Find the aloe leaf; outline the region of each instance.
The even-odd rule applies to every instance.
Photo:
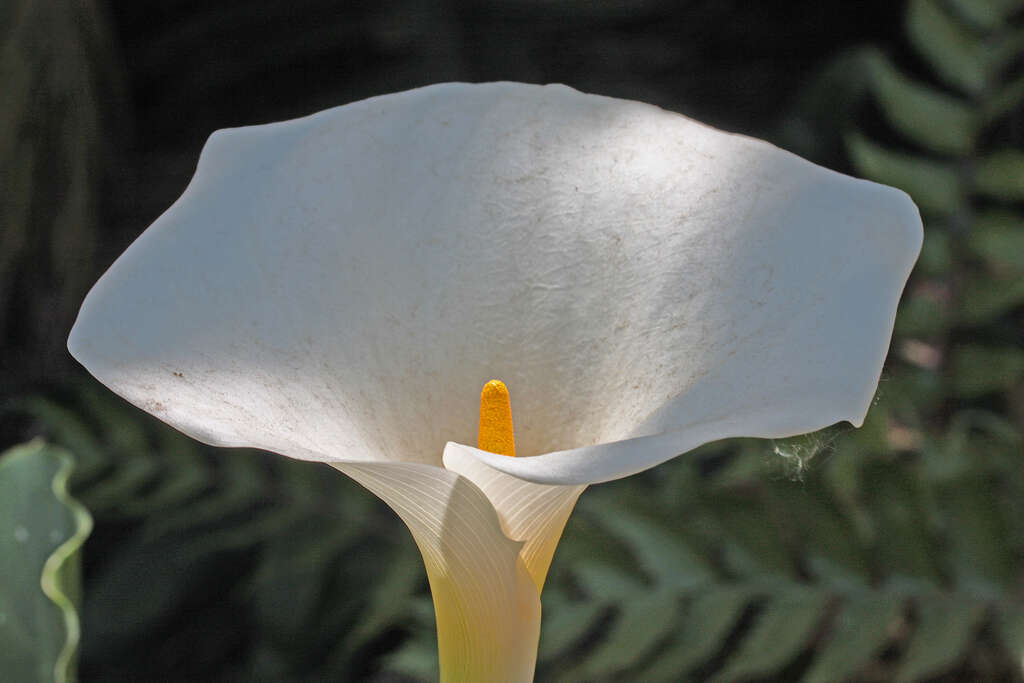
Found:
[[[21,683],[74,681],[76,674],[76,661],[81,633],[78,610],[81,600],[80,574],[81,548],[92,527],[90,513],[67,493],[67,481],[73,468],[73,461],[66,452],[38,441],[10,449],[0,456],[0,616],[0,671],[4,679]]]

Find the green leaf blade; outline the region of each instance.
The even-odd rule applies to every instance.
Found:
[[[875,181],[895,186],[907,192],[923,210],[938,216],[953,215],[965,206],[965,198],[956,169],[952,165],[928,159],[890,151],[871,142],[860,134],[851,134],[847,139],[847,147],[855,166],[861,174]]]
[[[686,679],[686,672],[712,657],[721,647],[738,622],[755,595],[749,588],[724,585],[718,585],[703,591],[687,605],[681,634],[657,658],[649,667],[637,673],[634,679],[656,683],[673,683]]]
[[[67,493],[67,482],[74,464],[65,452],[37,441],[10,449],[0,456],[0,576],[0,614],[5,615],[0,625],[0,669],[6,679],[27,683],[48,681],[67,682],[75,679],[77,653],[81,635],[78,607],[80,603],[80,550],[92,527],[90,514]]]
[[[824,646],[803,678],[801,683],[831,683],[851,679],[869,664],[889,638],[890,627],[899,617],[902,610],[902,600],[866,593],[851,596],[843,606],[834,623],[832,635]]]
[[[744,680],[775,674],[800,653],[808,644],[815,628],[821,621],[829,604],[829,596],[823,591],[799,587],[791,587],[768,602],[725,669],[712,679],[719,683]]]
[[[874,92],[883,112],[890,124],[908,139],[917,143],[934,152],[952,155],[968,155],[974,148],[978,125],[976,115],[965,102],[910,79],[903,74],[881,52],[875,52],[869,62]]]
[[[985,615],[984,604],[939,597],[931,598],[925,597],[920,600],[918,624],[909,642],[898,674],[896,678],[897,683],[915,683],[932,677],[952,668],[967,651]]]
[[[969,94],[975,95],[984,90],[989,80],[989,68],[983,48],[976,36],[936,0],[911,0],[908,7],[907,20],[907,31],[910,41],[939,77],[949,84]]]
[[[978,193],[990,197],[1006,201],[1024,201],[1024,151],[1007,149],[995,153],[979,161],[976,169],[975,180],[975,186]]]

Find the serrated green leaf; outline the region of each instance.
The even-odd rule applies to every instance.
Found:
[[[544,661],[552,659],[580,642],[583,637],[593,629],[599,617],[608,610],[603,602],[594,601],[574,602],[562,601],[556,605],[552,605],[550,600],[545,596],[539,651],[539,660]]]
[[[969,94],[977,94],[985,88],[990,76],[990,68],[985,56],[984,46],[972,31],[948,12],[938,0],[910,0],[906,20],[908,36],[912,44],[942,79]]]
[[[858,48],[845,51],[827,61],[798,92],[798,96],[790,111],[784,116],[777,138],[783,148],[810,159],[827,157],[828,152],[841,146],[840,132],[848,129],[855,124],[856,115],[869,91],[870,79],[865,63],[865,58],[871,50]]]
[[[952,238],[948,232],[938,229],[934,226],[929,226],[929,230],[925,231],[922,247],[915,270],[923,274],[946,276],[953,266],[953,249]]]
[[[882,391],[886,392],[884,395],[891,405],[905,411],[913,411],[919,414],[927,414],[937,409],[947,398],[947,384],[939,373],[930,369],[910,366],[883,382]]]
[[[1002,150],[980,160],[977,165],[975,173],[975,190],[981,194],[1006,201],[1017,201],[1024,200],[1024,152],[1017,150]]]
[[[608,510],[603,522],[608,529],[626,543],[640,568],[658,585],[683,590],[705,582],[713,576],[710,567],[678,537],[621,507]]]
[[[873,87],[878,103],[888,122],[908,139],[921,145],[930,151],[953,155],[967,155],[973,150],[978,127],[977,118],[973,110],[966,102],[941,92],[905,76],[880,52],[873,52],[869,64]]]
[[[747,490],[732,495],[720,494],[707,502],[707,506],[722,530],[719,534],[725,564],[735,575],[745,577],[766,574],[777,576],[789,576],[793,569],[793,560],[786,547],[778,521],[768,514],[763,501],[757,497],[752,497]]]
[[[988,125],[1017,109],[1024,100],[1024,75],[1021,75],[1002,85],[981,104],[981,117],[984,125]]]
[[[716,492],[727,491],[740,487],[755,485],[762,480],[767,471],[766,464],[764,460],[766,452],[772,447],[762,440],[737,440],[736,445],[741,446],[738,452],[731,457],[726,459],[724,465],[716,471],[710,483],[712,489]]]
[[[965,431],[970,432],[975,430],[993,438],[997,442],[1013,449],[1013,453],[1018,454],[1017,450],[1024,441],[1024,435],[1009,416],[1005,416],[985,410],[973,409],[966,409],[958,412],[949,420],[950,430]]]
[[[150,516],[187,503],[200,497],[213,483],[210,469],[193,441],[183,438],[170,449],[161,449],[161,475],[155,487],[145,489],[120,504],[120,512],[127,516],[134,517]]]
[[[45,398],[34,396],[15,403],[15,408],[23,410],[43,424],[50,439],[57,444],[66,448],[73,454],[76,460],[76,467],[73,477],[74,481],[87,480],[98,474],[109,465],[109,459],[104,448],[81,416],[69,409]]]
[[[916,683],[947,671],[957,664],[970,646],[985,615],[985,605],[981,603],[954,600],[937,596],[919,599],[917,624],[911,635],[896,678],[896,683]]]
[[[90,385],[82,390],[81,401],[87,407],[83,412],[92,418],[94,423],[99,426],[99,435],[106,448],[129,454],[142,454],[152,451],[143,421],[150,419],[104,388],[99,388]]]
[[[922,484],[911,472],[893,465],[873,462],[864,469],[863,489],[864,507],[870,514],[874,528],[873,551],[872,555],[877,567],[888,575],[891,582],[898,583],[908,582],[917,585],[938,585],[941,581],[937,555],[932,538],[932,528],[921,490]]]
[[[408,611],[412,597],[418,590],[424,577],[424,573],[420,560],[410,554],[406,556],[399,555],[391,559],[389,566],[379,581],[375,583],[371,590],[367,606],[354,628],[346,633],[344,639],[335,649],[352,655],[393,624],[401,622]]]
[[[939,335],[950,328],[952,320],[949,304],[940,299],[927,290],[909,292],[901,303],[896,321],[896,334],[903,337],[931,338]]]
[[[567,674],[568,678],[587,681],[602,677],[610,677],[636,665],[675,630],[679,601],[676,593],[669,589],[638,594],[619,604],[617,616],[608,631],[582,661],[580,665]]]
[[[968,476],[972,468],[972,460],[976,455],[969,452],[967,446],[968,437],[957,430],[951,429],[937,438],[927,438],[921,450],[923,455],[921,463],[922,478],[929,483],[939,487],[953,483],[964,477]]]
[[[331,563],[333,556],[339,553],[344,540],[351,537],[352,531],[341,526],[335,528],[309,525],[295,525],[289,533],[277,534],[264,546],[250,589],[253,615],[259,626],[260,632],[272,638],[285,640],[303,636],[303,630],[311,627],[320,605],[326,572],[334,570]],[[387,581],[386,573],[381,579],[382,583]]]
[[[143,529],[145,537],[151,540],[168,533],[188,528],[194,529],[216,524],[233,514],[248,511],[261,500],[266,476],[256,456],[250,452],[236,452],[222,459],[219,475],[224,484],[212,495],[200,498],[183,507],[170,511],[163,515],[146,520]]]
[[[647,589],[637,578],[617,568],[598,561],[591,561],[574,568],[574,574],[581,588],[593,599],[599,601],[621,601],[641,593]]]
[[[940,507],[945,519],[945,534],[948,544],[947,556],[959,589],[994,596],[999,594],[1001,587],[1007,584],[1013,574],[1013,552],[1006,542],[1007,532],[999,497],[993,495],[994,483],[981,473],[975,473],[971,476],[960,478],[943,487],[939,494]],[[971,453],[973,463],[977,461],[978,455]]]
[[[29,683],[74,681],[81,630],[79,618],[81,548],[93,525],[87,510],[67,494],[67,483],[74,462],[64,451],[37,441],[7,451],[0,456],[0,614],[0,672],[5,680]]]
[[[966,239],[966,244],[974,254],[985,262],[993,271],[1017,274],[1024,274],[1024,218],[1010,212],[997,212],[993,211],[981,215],[976,218]]]
[[[802,683],[839,683],[853,678],[873,660],[889,638],[890,628],[899,617],[903,608],[902,600],[894,597],[863,592],[850,595],[845,599],[832,625],[832,632],[802,679]]]
[[[822,491],[822,486],[805,486],[801,484],[790,484],[779,496],[778,506],[784,505],[793,521],[804,562],[812,574],[831,585],[849,587],[865,585],[869,578],[869,567],[855,525],[844,515],[833,496]]]
[[[895,186],[907,192],[924,211],[939,215],[951,215],[964,207],[965,199],[956,170],[952,165],[885,149],[869,141],[858,133],[847,136],[847,148],[859,173],[875,181]]]
[[[949,0],[952,7],[966,20],[983,29],[990,31],[1001,27],[1009,15],[1022,7],[1020,0]]]
[[[1024,303],[1024,278],[1017,275],[1002,276],[992,275],[979,275],[971,279],[964,287],[958,312],[959,321],[968,325],[981,325],[989,323]]]
[[[750,631],[730,658],[724,669],[711,679],[718,683],[725,683],[770,675],[776,673],[808,646],[816,626],[821,622],[829,603],[829,594],[820,590],[795,587],[789,590],[772,596],[758,615]]]
[[[629,549],[613,535],[609,534],[603,525],[602,511],[605,504],[602,490],[597,489],[592,496],[584,496],[574,513],[569,518],[552,567],[553,572],[567,572],[569,567],[575,570],[593,563],[595,558],[601,558],[602,564],[613,566],[619,573],[626,574],[638,581],[643,577],[636,571]],[[613,491],[615,487],[609,486],[605,491]],[[609,495],[608,500],[614,501],[614,497]]]
[[[710,658],[719,651],[756,594],[745,586],[725,586],[713,587],[699,593],[685,608],[682,629],[673,642],[647,667],[636,674],[634,680],[652,683],[676,683],[686,679],[686,672]]]
[[[436,646],[431,646],[431,642],[427,639],[412,639],[384,660],[386,669],[412,678],[421,681],[435,681],[439,679],[439,669],[438,654]]]
[[[80,495],[84,503],[99,516],[115,515],[121,506],[129,504],[140,490],[153,484],[160,471],[159,463],[148,453],[143,451],[119,460],[118,465],[111,474],[95,484],[81,490]]]
[[[185,541],[181,550],[183,557],[190,558],[248,548],[280,534],[297,523],[302,518],[302,510],[297,507],[274,506],[262,514],[255,514],[245,522],[236,522],[208,532],[194,534]]]
[[[954,349],[952,356],[952,366],[951,371],[954,390],[958,395],[966,397],[976,397],[987,393],[1004,390],[1013,386],[1024,377],[1024,350],[1016,347],[989,347],[978,345],[963,345]]]
[[[185,556],[180,538],[164,536],[151,542],[134,535],[110,549],[101,562],[93,566],[83,616],[85,629],[90,635],[84,644],[89,661],[116,661],[131,654],[136,649],[150,647],[154,638],[171,638],[188,629],[194,620],[207,612],[195,596],[226,595],[237,588],[238,580],[248,574],[247,557],[240,553],[220,552],[199,556]],[[168,631],[166,625],[169,619],[178,624],[177,630]],[[228,601],[216,600],[223,606]]]

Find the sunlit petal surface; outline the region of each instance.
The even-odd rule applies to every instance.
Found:
[[[501,376],[516,398],[516,446],[521,457],[581,448],[640,436],[668,434],[645,454],[636,444],[507,461],[501,469],[542,481],[573,484],[612,478],[655,464],[709,438],[793,434],[864,417],[878,379],[900,291],[920,246],[918,212],[901,192],[822,169],[765,143],[722,133],[653,106],[578,93],[566,86],[447,84],[366,100],[293,121],[217,132],[206,145],[186,194],[128,249],[88,295],[68,344],[75,357],[113,390],[193,436],[214,444],[255,446],[310,460],[440,463],[445,442],[475,443],[477,389],[488,379]]]

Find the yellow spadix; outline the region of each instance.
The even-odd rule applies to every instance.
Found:
[[[499,380],[491,380],[484,385],[481,393],[478,435],[478,449],[507,456],[515,456],[514,436],[509,393],[505,384]]]

